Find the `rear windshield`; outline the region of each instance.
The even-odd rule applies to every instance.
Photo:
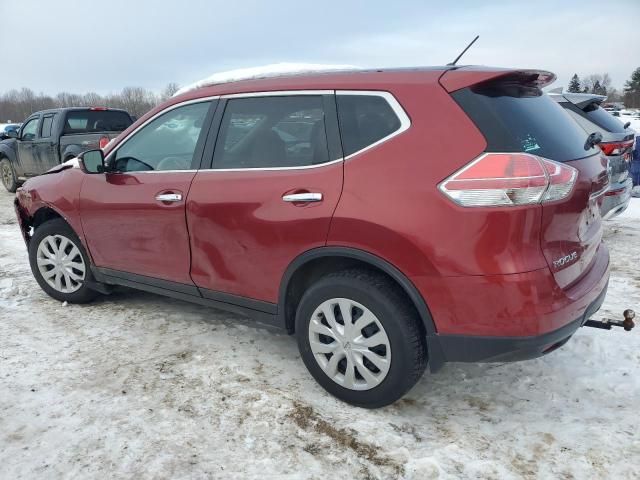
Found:
[[[118,132],[122,131],[132,124],[130,116],[125,112],[119,111],[83,110],[68,112],[63,131],[64,134],[71,134],[97,132],[109,132],[113,131]]]
[[[582,109],[575,107],[577,112],[582,116],[586,118],[600,127],[612,133],[625,133],[624,124],[624,117],[617,118],[595,103],[593,103]]]
[[[597,148],[586,146],[587,134],[557,103],[538,88],[505,82],[474,86],[454,92],[452,96],[468,115],[483,134],[488,144],[487,151],[496,152],[527,152],[557,161],[568,161],[585,157],[597,153]]]

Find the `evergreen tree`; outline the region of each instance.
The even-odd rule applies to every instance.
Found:
[[[606,89],[603,94],[603,88],[599,81],[597,79],[593,85],[591,93],[597,94],[600,95],[606,94]]]
[[[568,88],[568,92],[576,93],[580,93],[581,91],[581,85],[580,80],[577,74],[574,74],[570,81]]]
[[[636,93],[640,92],[640,66],[634,70],[631,76],[631,79],[626,82],[624,88],[624,93]]]
[[[640,107],[640,66],[632,73],[630,80],[625,83],[624,90],[624,102],[627,107]]]

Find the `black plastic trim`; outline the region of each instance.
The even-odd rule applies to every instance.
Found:
[[[222,292],[199,288],[202,297],[220,302],[233,304],[247,308],[267,313],[274,315],[277,314],[278,309],[276,304],[272,303],[240,296]]]
[[[271,303],[204,289],[199,289],[193,285],[189,285],[141,275],[111,269],[92,266],[92,272],[97,281],[109,285],[120,285],[206,306],[236,313],[249,317],[263,324],[284,329],[284,324],[280,324],[276,314],[277,306]]]
[[[343,152],[338,120],[338,114],[335,94],[322,94],[325,123],[325,129],[330,161],[331,161],[343,158]]]
[[[94,267],[101,274],[109,277],[113,277],[138,283],[173,291],[184,294],[191,295],[200,296],[198,289],[196,286],[166,280],[112,269],[100,267]]]
[[[199,169],[203,170],[213,169],[213,156],[223,115],[226,107],[227,100],[223,98],[218,100],[216,110],[213,116],[207,134]]]
[[[321,247],[307,251],[300,255],[290,264],[286,270],[282,280],[279,292],[279,304],[278,315],[283,317],[281,321],[284,322],[286,294],[291,278],[298,269],[308,262],[312,260],[324,257],[342,257],[356,259],[364,262],[378,268],[393,278],[403,289],[409,296],[419,313],[425,327],[428,336],[436,334],[436,328],[429,310],[424,300],[417,289],[409,279],[397,268],[385,260],[379,257],[365,251],[348,247]]]

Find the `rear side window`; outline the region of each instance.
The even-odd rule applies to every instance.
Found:
[[[63,134],[89,133],[94,132],[119,132],[124,130],[132,124],[132,120],[126,112],[107,110],[83,110],[79,111],[71,111],[67,113]]]
[[[338,94],[337,100],[338,115],[344,155],[348,156],[374,144],[399,130],[401,126],[401,122],[391,106],[384,97],[375,95],[360,95]]]
[[[487,152],[527,152],[557,161],[568,161],[585,157],[598,153],[596,148],[586,146],[587,134],[557,103],[538,88],[505,82],[464,88],[453,93],[453,97],[482,133],[487,141]]]
[[[300,96],[282,96],[256,97],[231,99],[227,101],[214,154],[213,168],[218,169],[294,167],[307,166],[325,163],[329,158],[325,127],[325,117],[321,96],[298,95]]]
[[[621,117],[618,119],[598,105],[597,103],[593,103],[584,108],[580,108],[570,103],[569,104],[563,103],[563,106],[567,106],[570,110],[595,124],[599,127],[609,132],[616,133],[625,133],[624,124],[624,119]]]
[[[47,138],[51,136],[52,125],[54,116],[52,115],[48,116],[45,116],[43,119],[41,129],[41,138]]]

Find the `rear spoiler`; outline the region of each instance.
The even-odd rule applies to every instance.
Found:
[[[570,102],[582,109],[589,105],[596,102],[599,106],[604,100],[606,100],[608,96],[585,93],[563,93],[562,96]]]
[[[468,66],[454,69],[448,70],[441,76],[439,82],[448,93],[477,84],[498,81],[512,82],[524,85],[534,86],[540,88],[544,87],[552,83],[556,80],[556,75],[549,71],[529,69],[506,69],[490,67]]]

